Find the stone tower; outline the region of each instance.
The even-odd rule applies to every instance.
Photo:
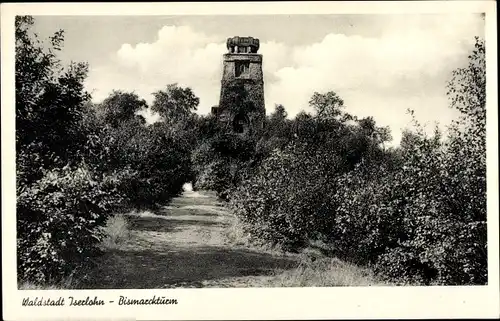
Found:
[[[214,107],[212,111],[227,128],[237,133],[248,133],[262,128],[265,117],[264,92],[264,87],[262,67],[263,56],[257,53],[260,45],[259,39],[251,37],[233,37],[227,39],[227,45],[228,53],[223,55],[223,71],[221,85],[220,101],[218,107]]]

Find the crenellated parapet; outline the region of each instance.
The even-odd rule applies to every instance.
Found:
[[[229,53],[255,53],[259,50],[260,44],[259,39],[251,37],[241,37],[235,36],[237,37],[228,38],[226,43]]]

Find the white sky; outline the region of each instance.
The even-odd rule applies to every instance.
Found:
[[[133,91],[151,103],[151,93],[173,83],[191,87],[200,100],[199,112],[206,115],[212,106],[218,104],[222,71],[222,54],[226,52],[225,40],[235,35],[260,37],[263,57],[266,108],[269,114],[276,104],[283,104],[291,117],[308,107],[308,101],[314,92],[335,91],[344,99],[347,111],[360,117],[373,116],[379,125],[391,127],[395,144],[399,142],[402,128],[407,127],[410,117],[405,113],[408,108],[414,109],[418,120],[429,125],[429,131],[437,121],[443,126],[457,115],[448,106],[445,86],[452,70],[467,63],[467,54],[474,42],[474,36],[484,37],[484,23],[480,15],[321,15],[213,16],[127,17],[123,16],[103,17],[81,16],[36,17],[35,31],[43,37],[61,28],[65,30],[65,47],[62,55],[63,61],[88,61],[91,69],[85,86],[92,92],[94,101],[101,101],[114,89]],[[148,121],[154,121],[156,116],[146,113]]]

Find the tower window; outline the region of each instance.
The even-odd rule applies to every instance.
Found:
[[[235,64],[235,73],[236,77],[240,77],[240,76],[248,73],[249,69],[249,64],[251,64],[247,61],[237,61]]]

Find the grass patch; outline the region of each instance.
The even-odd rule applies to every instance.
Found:
[[[280,256],[287,254],[283,249],[277,246],[274,246],[264,241],[257,239],[247,232],[244,225],[245,223],[241,222],[238,218],[234,217],[228,222],[230,222],[227,228],[223,231],[223,235],[227,244],[231,246],[249,248],[258,251],[260,251]]]
[[[130,225],[127,219],[124,215],[115,215],[110,217],[109,217],[103,229],[104,236],[102,240],[100,245],[102,249],[117,249],[129,238],[130,234]]]
[[[276,287],[322,287],[345,286],[383,286],[389,284],[377,279],[375,275],[368,269],[364,268],[332,258],[317,258],[302,254],[300,262],[298,267],[292,270],[284,271],[277,271],[274,277],[269,280],[269,286]]]
[[[249,235],[245,230],[242,222],[235,218],[225,232],[225,236],[229,244],[236,246],[240,246],[247,247],[281,256],[282,255],[298,258],[298,264],[297,268],[285,271],[281,270],[276,270],[272,277],[258,280],[259,286],[272,287],[322,287],[345,286],[379,286],[390,285],[386,282],[381,280],[368,268],[349,263],[332,256],[333,251],[329,245],[319,241],[311,241],[308,247],[303,250],[300,254],[287,253],[280,249],[264,243],[260,243]]]
[[[229,244],[232,244],[238,246],[247,246],[251,245],[251,238],[250,234],[245,232],[242,224],[236,217],[228,227],[228,228],[224,230],[224,236]]]

